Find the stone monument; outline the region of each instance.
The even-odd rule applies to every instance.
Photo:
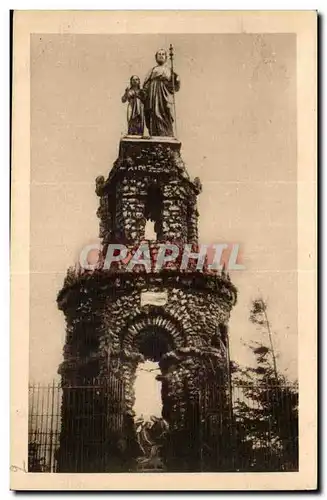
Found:
[[[103,472],[136,470],[141,453],[133,411],[135,374],[139,363],[147,359],[159,362],[162,387],[163,418],[169,428],[165,433],[165,443],[162,447],[162,457],[166,471],[200,471],[207,442],[213,439],[225,442],[228,410],[227,385],[228,360],[226,352],[227,326],[231,310],[236,300],[236,291],[227,273],[210,271],[206,265],[199,271],[194,260],[185,270],[180,268],[180,261],[174,262],[159,270],[135,266],[131,273],[120,261],[115,268],[106,269],[104,258],[94,270],[70,269],[58,297],[58,306],[64,312],[67,326],[63,362],[60,367],[63,389],[61,442],[58,458],[60,472]],[[147,75],[142,90],[134,79],[122,98],[130,104],[127,135],[120,140],[118,157],[107,178],[97,177],[96,190],[100,202],[98,211],[103,258],[112,242],[123,244],[132,252],[145,238],[146,220],[153,221],[157,239],[147,242],[154,260],[162,243],[175,243],[182,248],[187,243],[194,253],[198,248],[198,221],[197,198],[201,191],[200,179],[191,180],[181,156],[181,143],[174,135],[174,94],[179,88],[179,77],[167,64],[167,51],[159,50],[156,55],[157,65]],[[213,419],[210,413],[211,392],[206,389],[213,380],[219,389]],[[143,113],[150,137],[143,135],[142,121]]]

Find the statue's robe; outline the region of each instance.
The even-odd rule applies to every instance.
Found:
[[[145,79],[143,87],[144,97],[144,112],[146,125],[151,136],[173,136],[173,87],[173,83],[171,71],[166,64],[154,67],[148,74]],[[175,91],[179,90],[180,84],[179,79],[174,72],[174,83]]]
[[[130,135],[143,135],[144,124],[143,111],[143,104],[141,100],[141,91],[132,89],[126,89],[125,93],[122,98],[122,102],[124,103],[128,101],[127,113],[128,133]]]

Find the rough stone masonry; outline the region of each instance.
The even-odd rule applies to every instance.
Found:
[[[69,269],[63,287],[58,296],[58,306],[64,312],[66,320],[66,337],[63,361],[59,369],[62,379],[63,391],[61,444],[58,456],[60,472],[96,472],[133,470],[139,453],[134,433],[133,414],[135,374],[138,364],[147,359],[159,362],[161,372],[163,415],[169,426],[169,439],[163,453],[167,470],[181,471],[198,470],[199,458],[198,427],[211,422],[207,409],[209,396],[203,397],[205,385],[214,378],[223,391],[216,413],[216,436],[225,441],[227,407],[228,343],[228,322],[231,310],[236,301],[236,290],[225,271],[209,272],[205,265],[201,272],[190,266],[184,270],[168,266],[158,271],[147,272],[143,266],[135,266],[132,273],[118,267],[106,269],[100,265],[91,271],[75,268]],[[199,178],[191,181],[180,154],[181,143],[175,140],[132,138],[127,137],[120,140],[119,155],[107,179],[99,176],[96,181],[96,192],[100,199],[98,214],[100,221],[100,235],[104,256],[109,243],[121,243],[130,248],[144,241],[146,220],[153,220],[157,239],[148,243],[152,249],[163,243],[191,244],[196,248],[198,241],[198,221],[197,198],[202,189]],[[142,293],[166,291],[166,302],[158,306],[155,302],[142,305]],[[71,387],[76,389],[73,400]]]

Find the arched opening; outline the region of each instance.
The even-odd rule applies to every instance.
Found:
[[[163,355],[174,348],[172,337],[165,329],[156,325],[150,324],[140,330],[134,338],[134,349],[144,356],[145,361],[140,363],[136,368],[134,385],[133,389],[134,393],[134,403],[133,408],[135,416],[134,419],[137,441],[139,446],[140,454],[137,458],[137,470],[142,471],[154,470],[161,471],[165,468],[162,455],[162,449],[169,427],[167,422],[163,418],[162,382],[156,377],[161,373],[159,362]]]
[[[135,398],[134,409],[135,413],[139,418],[142,414],[144,418],[148,419],[152,416],[161,417],[162,411],[161,382],[156,379],[160,373],[159,362],[163,355],[173,348],[173,343],[171,337],[164,329],[157,326],[148,326],[140,331],[135,341],[135,349],[144,356],[145,362],[139,364],[136,370],[136,378],[134,386],[134,394]]]
[[[151,185],[148,190],[145,202],[145,209],[144,214],[147,221],[145,228],[145,239],[160,239],[162,232],[162,218],[163,198],[161,189],[155,185]]]
[[[155,231],[155,225],[153,221],[149,220],[146,221],[145,230],[145,235],[144,235],[146,240],[155,240],[157,239],[157,235]]]
[[[161,382],[157,380],[157,376],[160,372],[159,363],[157,362],[146,360],[145,362],[139,364],[136,370],[136,376],[134,388],[135,392],[135,401],[133,409],[135,413],[136,419],[142,418],[146,421],[150,420],[152,415],[158,418],[162,416]]]
[[[127,400],[129,411],[133,409],[136,414],[135,423],[142,414],[146,415],[153,414],[157,419],[159,415],[167,415],[166,407],[167,403],[166,396],[166,379],[156,380],[157,375],[162,375],[159,364],[165,354],[183,346],[185,337],[182,327],[176,319],[166,314],[158,307],[152,306],[148,306],[146,311],[136,317],[127,325],[125,330],[121,336],[121,347],[123,351],[143,355],[143,362],[136,365],[132,362],[129,366],[130,376],[126,378],[125,392],[128,396]]]
[[[164,312],[161,307],[146,305],[147,310],[131,320],[124,331],[121,336],[121,347],[130,351],[139,352],[149,359],[155,360],[159,360],[163,354],[178,347],[185,347],[185,335],[181,324],[174,318]]]
[[[162,356],[166,353],[173,348],[173,344],[169,334],[167,334],[166,330],[157,326],[153,327],[150,326],[140,331],[136,340],[136,348],[145,358],[147,360],[155,362],[159,362]]]

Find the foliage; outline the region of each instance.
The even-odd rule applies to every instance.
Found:
[[[272,342],[270,325],[268,320],[266,303],[261,299],[253,302],[250,316],[250,320],[268,334],[270,347],[263,342],[253,342],[249,346],[256,359],[255,367],[250,367],[234,369],[233,378],[243,396],[238,397],[234,405],[235,444],[238,450],[240,470],[250,469],[261,470],[297,470],[298,464],[298,391],[296,383],[292,383],[281,373],[277,369],[276,357]]]

